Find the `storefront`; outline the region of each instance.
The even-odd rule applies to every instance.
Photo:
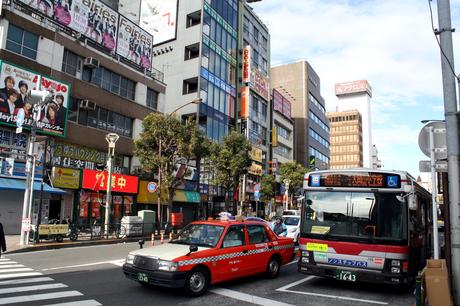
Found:
[[[76,217],[74,219],[79,224],[91,225],[92,224],[103,224],[105,220],[106,190],[107,190],[108,173],[105,171],[100,171],[85,169],[83,173],[81,188],[78,194],[74,212]],[[128,215],[132,215],[137,213],[137,209],[134,208],[134,199],[138,192],[138,177],[114,173],[112,177],[111,223],[119,223],[122,217]]]

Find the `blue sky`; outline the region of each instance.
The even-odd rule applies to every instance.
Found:
[[[327,110],[334,110],[337,100],[334,94],[334,84],[353,80],[368,79],[373,89],[373,95],[371,108],[373,143],[377,145],[384,169],[406,170],[416,177],[419,173],[418,166],[419,160],[427,160],[418,147],[418,134],[423,125],[419,122],[424,119],[444,119],[444,111],[440,52],[431,27],[430,14],[428,0],[264,0],[251,5],[264,23],[269,27],[271,38],[271,66],[301,60],[307,60],[321,77],[321,94],[325,98]],[[451,1],[452,26],[459,30],[453,33],[454,57],[458,68],[460,41],[460,5],[458,1]],[[433,0],[432,4],[435,27],[437,27],[437,1]]]

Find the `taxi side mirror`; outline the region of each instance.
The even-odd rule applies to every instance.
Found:
[[[196,245],[192,245],[194,244],[190,245],[189,250],[189,254],[188,252],[187,256],[191,254],[193,252],[199,251],[198,250],[198,246]]]

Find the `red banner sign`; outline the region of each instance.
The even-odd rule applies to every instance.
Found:
[[[83,175],[82,188],[97,191],[104,191],[107,189],[108,177],[108,171],[99,171],[87,169],[83,169]],[[112,175],[112,192],[129,193],[138,194],[138,176],[133,176],[114,173]]]

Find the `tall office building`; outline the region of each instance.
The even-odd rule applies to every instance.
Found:
[[[367,80],[357,81],[335,84],[335,93],[338,99],[337,106],[337,111],[341,111],[358,110],[361,115],[362,121],[363,154],[363,167],[372,168],[372,136],[371,113],[371,107],[372,89]]]
[[[311,66],[307,61],[302,61],[271,68],[271,86],[289,99],[292,104],[292,117],[294,121],[294,128],[295,132],[294,139],[294,159],[308,168],[310,155],[315,157],[315,167],[322,169],[328,168],[329,162],[329,123],[326,116],[325,103],[320,90],[320,78]]]
[[[342,169],[362,167],[363,166],[362,137],[362,122],[360,113],[354,109],[350,111],[336,112],[327,112],[326,114],[330,124],[330,169]]]

